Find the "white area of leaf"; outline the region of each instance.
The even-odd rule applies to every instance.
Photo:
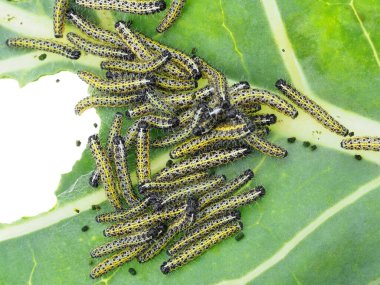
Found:
[[[74,104],[87,95],[87,85],[74,74],[67,72],[63,72],[55,75],[43,77],[36,82],[31,83],[23,88],[19,87],[17,81],[9,79],[0,79],[0,85],[2,96],[2,103],[0,107],[0,119],[2,123],[2,139],[0,145],[2,188],[0,192],[0,222],[12,222],[24,216],[32,216],[51,209],[56,203],[54,192],[58,185],[62,174],[70,171],[75,161],[79,159],[86,145],[88,136],[99,131],[92,126],[95,122],[99,125],[99,119],[94,110],[88,110],[81,116],[74,115]],[[76,146],[76,140],[81,140],[81,147]],[[55,81],[59,79],[59,84]]]

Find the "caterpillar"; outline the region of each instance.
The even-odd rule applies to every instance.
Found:
[[[242,140],[250,147],[257,150],[262,153],[269,156],[273,156],[279,158],[283,158],[287,156],[288,154],[287,150],[286,150],[279,146],[273,144],[259,136],[259,135],[251,133]]]
[[[256,126],[265,126],[275,124],[277,120],[277,117],[273,114],[258,114],[260,115],[255,115],[250,118],[251,122]]]
[[[56,54],[67,57],[67,58],[77,60],[81,56],[81,52],[73,47],[53,41],[44,39],[22,38],[12,38],[6,40],[7,46],[40,50],[48,52],[56,53]]]
[[[294,103],[299,107],[309,114],[325,127],[331,131],[339,135],[344,136],[348,136],[349,130],[337,121],[320,106],[315,102],[301,93],[285,81],[279,78],[275,85],[280,91]]]
[[[341,145],[342,148],[352,150],[359,150],[376,151],[380,151],[380,137],[374,137],[364,136],[362,137],[352,137],[342,140]]]
[[[100,57],[113,58],[124,60],[131,60],[135,57],[130,51],[122,49],[104,45],[96,44],[86,40],[83,38],[72,32],[69,32],[66,36],[69,41],[74,45],[80,49],[85,51],[89,53]]]
[[[75,12],[73,9],[69,9],[66,13],[66,17],[79,29],[86,34],[94,39],[96,39],[116,46],[125,50],[127,50],[127,46],[124,43],[120,38],[117,33],[102,29],[98,27],[92,23],[88,21]]]
[[[120,113],[116,113],[115,115],[109,131],[108,136],[106,147],[106,154],[111,161],[112,157],[112,142],[114,137],[120,135],[122,126],[123,118],[122,114]],[[90,186],[94,187],[98,187],[100,178],[99,170],[95,169],[92,174],[89,181]],[[116,188],[120,188],[118,186],[120,185],[116,184],[115,183]]]
[[[231,95],[238,92],[242,90],[249,89],[250,87],[249,83],[246,81],[242,81],[238,82],[229,87],[228,88],[228,93]],[[232,97],[231,99],[231,104],[232,102]]]
[[[198,85],[197,81],[193,80],[185,80],[177,79],[160,74],[156,73],[154,73],[155,81],[155,85],[160,88],[167,90],[180,91],[182,91],[194,89],[198,87]]]
[[[219,228],[228,223],[237,219],[240,219],[240,211],[236,211],[229,214],[219,217],[214,220],[209,221],[199,225],[195,228],[186,231],[185,235],[173,244],[168,250],[168,254],[172,256],[179,253],[180,251],[204,236]]]
[[[101,62],[101,68],[104,69],[114,69],[126,72],[137,73],[147,73],[152,72],[158,68],[163,65],[169,60],[171,56],[169,52],[164,52],[164,53],[160,55],[152,60],[140,62],[136,61],[132,62],[120,61],[115,60],[109,61],[105,61]]]
[[[155,181],[166,181],[196,172],[203,171],[208,169],[214,167],[231,162],[248,155],[250,153],[249,149],[245,148],[238,148],[231,150],[221,150],[211,151],[185,160],[174,164],[169,168],[164,168],[156,177]]]
[[[153,89],[147,89],[145,92],[145,96],[150,103],[158,110],[168,115],[175,116],[176,114],[175,110],[169,105],[164,102],[161,98],[162,98],[158,92]]]
[[[99,137],[96,135],[89,136],[88,145],[95,160],[97,168],[100,172],[101,180],[103,181],[106,194],[107,197],[112,206],[117,210],[121,210],[122,206],[121,202],[116,191],[112,169],[109,159],[105,151],[100,144]]]
[[[138,129],[136,141],[136,172],[138,180],[139,185],[143,184],[150,181],[151,179],[150,156],[149,158],[150,150],[150,138],[149,127],[148,123],[144,121],[140,121],[138,125]]]
[[[182,201],[190,197],[195,197],[193,196],[199,197],[205,194],[206,192],[211,191],[219,186],[225,182],[226,178],[224,175],[216,176],[204,181],[193,185],[187,186],[183,188],[177,189],[173,192],[169,192],[169,193],[161,197],[161,206],[169,204],[174,204],[178,202]]]
[[[184,53],[180,51],[170,47],[164,45],[140,33],[135,32],[135,34],[144,44],[145,45],[151,49],[161,53],[166,50],[167,50],[171,53],[172,57],[172,61],[176,60],[175,62],[187,71],[196,80],[200,79],[201,75],[200,71],[197,65],[193,59]]]
[[[156,200],[154,196],[149,196],[142,201],[125,210],[100,214],[100,215],[96,216],[96,222],[100,223],[111,222],[115,222],[126,221],[126,220],[135,218],[140,215],[142,215],[147,208],[149,206],[153,203],[154,204]]]
[[[99,263],[92,269],[90,273],[90,277],[93,279],[98,278],[110,271],[118,267],[131,260],[146,249],[149,245],[150,244],[142,244],[144,245],[139,245],[128,248],[106,259]]]
[[[149,76],[141,79],[127,80],[107,81],[91,73],[84,71],[79,71],[77,74],[83,81],[95,88],[101,91],[104,91],[118,93],[126,93],[140,90],[154,84],[154,78]]]
[[[188,140],[184,142],[171,151],[169,155],[173,159],[181,157],[186,155],[190,155],[195,153],[204,151],[208,148],[217,143],[225,141],[235,141],[246,136],[252,132],[249,127],[245,126],[245,127],[239,130],[218,130],[212,131],[200,137],[195,137]]]
[[[210,192],[199,198],[199,209],[202,209],[232,194],[250,181],[254,176],[254,174],[252,170],[248,169],[241,174],[232,180],[233,181],[228,182],[223,186]]]
[[[225,239],[242,230],[243,226],[242,222],[233,222],[229,224],[216,230],[204,237],[199,240],[192,245],[162,264],[160,268],[163,274],[167,274],[186,264],[202,254],[208,249],[217,243]]]
[[[166,233],[162,236],[145,251],[137,257],[138,262],[142,263],[147,261],[151,259],[162,251],[174,237],[178,233],[191,225],[194,221],[194,216],[196,215],[197,205],[196,199],[189,198],[186,204],[186,207],[184,213],[171,223],[168,228]]]
[[[156,111],[156,109],[152,104],[148,103],[144,103],[142,104],[136,105],[136,106],[126,111],[126,116],[129,118],[138,118],[144,116],[149,115]]]
[[[243,90],[240,90],[231,96],[230,100],[232,105],[239,106],[245,106],[255,104],[263,104],[267,105],[271,108],[276,110],[294,119],[298,116],[298,111],[290,104],[281,98],[274,94],[268,91],[259,89],[247,89]]]
[[[203,135],[204,134],[212,130],[217,124],[225,119],[227,114],[226,110],[222,108],[218,107],[216,107],[204,113],[203,119],[201,123],[195,128],[193,130],[193,134],[197,136]]]
[[[133,205],[137,203],[138,199],[133,191],[133,187],[128,167],[127,153],[125,147],[125,143],[123,138],[119,136],[115,136],[113,139],[113,149],[112,153],[118,179],[119,187],[121,191],[123,197],[128,204],[129,205]]]
[[[143,61],[148,61],[152,59],[153,55],[135,35],[132,31],[128,28],[126,23],[122,21],[118,21],[115,25],[115,28],[118,34],[131,51],[135,54],[137,58]]]
[[[244,114],[248,116],[255,116],[257,112],[261,110],[262,109],[261,105],[257,104],[253,104],[248,106],[239,107],[239,111],[240,111]]]
[[[205,76],[209,81],[211,86],[213,86],[215,90],[215,93],[220,100],[221,102],[220,104],[223,109],[226,109],[230,107],[230,105],[228,97],[228,89],[227,80],[224,74],[223,74],[219,71],[213,67],[211,66],[202,59],[198,57],[194,57],[194,60],[201,70],[201,73],[205,75]]]
[[[134,246],[143,244],[155,239],[165,232],[167,227],[166,225],[161,223],[159,225],[146,230],[129,235],[112,241],[99,246],[92,250],[90,254],[92,258],[97,258],[125,248],[129,246]]]
[[[198,213],[196,219],[197,223],[201,223],[219,215],[226,212],[235,210],[241,206],[251,203],[255,201],[259,198],[265,195],[265,190],[263,186],[258,186],[248,191],[238,195],[232,196],[219,201],[205,208]]]
[[[100,177],[100,173],[95,169],[90,176],[89,181],[89,185],[95,188],[97,188],[99,185]]]
[[[85,111],[91,108],[97,108],[102,107],[111,108],[115,108],[128,106],[132,103],[135,103],[142,100],[142,94],[131,94],[133,95],[117,96],[103,96],[105,95],[97,96],[90,96],[86,97],[78,102],[75,106],[74,111],[76,115],[81,115]]]
[[[76,4],[84,7],[93,9],[98,10],[113,10],[128,13],[144,15],[145,14],[151,14],[159,12],[166,9],[166,5],[165,1],[161,0],[147,0],[143,1],[135,0],[126,0],[128,1],[120,0],[109,0],[105,1],[93,0],[75,0]]]
[[[149,116],[144,116],[141,120],[145,121],[150,127],[155,128],[163,129],[174,128],[178,126],[179,124],[179,119],[176,117],[171,117],[155,115],[147,115]]]
[[[208,177],[208,172],[200,172],[192,174],[191,174],[174,180],[158,182],[159,181],[153,181],[145,183],[139,187],[139,193],[144,194],[148,192],[156,192],[165,193],[170,191],[178,187],[182,187],[194,182],[200,182],[204,179]]]
[[[172,145],[180,142],[192,136],[192,133],[194,129],[198,124],[201,118],[201,116],[204,111],[204,107],[199,107],[197,111],[195,113],[192,121],[190,125],[174,134],[170,136],[167,136],[163,138],[156,139],[152,142],[152,146],[155,147],[164,147]]]
[[[103,231],[103,235],[107,237],[118,236],[134,232],[140,230],[145,227],[150,226],[156,223],[161,222],[172,219],[184,212],[185,207],[178,207],[174,208],[165,209],[155,213],[147,213],[139,216],[132,220],[125,222],[112,225],[108,227]]]
[[[63,38],[64,22],[66,10],[68,6],[68,0],[54,0],[53,22],[54,36],[57,38]]]
[[[200,89],[194,92],[189,92],[170,95],[161,99],[167,104],[172,105],[174,109],[182,109],[194,106],[198,102],[202,102],[206,100],[212,93],[213,88],[209,86]],[[137,106],[129,110],[128,111],[130,117],[133,118],[139,117],[148,114],[152,113],[157,109],[150,103],[145,103]],[[193,114],[189,115],[188,113],[187,119],[193,118]],[[180,120],[182,125],[185,123]],[[189,110],[186,111],[189,112],[191,111]]]
[[[156,29],[157,33],[162,33],[172,26],[175,21],[179,16],[185,3],[185,0],[173,0],[169,9],[167,13]]]

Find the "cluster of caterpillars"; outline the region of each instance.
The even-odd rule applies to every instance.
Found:
[[[72,45],[66,45],[46,39],[16,38],[6,40],[9,46],[42,50],[59,54],[77,60],[83,51],[105,59],[100,66],[104,73],[103,77],[87,71],[78,71],[78,76],[100,93],[85,98],[75,105],[75,113],[79,115],[89,108],[128,108],[124,114],[119,112],[115,114],[105,145],[101,144],[99,137],[95,134],[89,138],[88,145],[96,163],[96,168],[90,178],[90,186],[97,187],[102,182],[107,197],[114,211],[98,215],[95,221],[106,224],[103,234],[111,240],[95,248],[91,253],[92,258],[106,257],[91,270],[90,277],[97,278],[135,258],[142,263],[148,261],[165,249],[171,257],[161,265],[161,271],[166,274],[188,263],[217,243],[241,231],[243,226],[238,208],[256,201],[266,193],[263,186],[254,187],[249,190],[238,191],[255,176],[249,168],[227,182],[225,175],[210,175],[210,169],[247,157],[252,150],[283,159],[288,153],[285,149],[266,140],[270,126],[277,122],[276,114],[260,114],[262,104],[294,120],[299,113],[292,104],[280,96],[264,89],[251,88],[247,82],[228,83],[225,75],[197,55],[190,56],[180,51],[162,44],[132,29],[128,23],[117,21],[112,31],[98,27],[72,9],[68,9],[67,1],[55,1],[54,16],[54,31],[57,38],[62,37],[66,18],[75,26],[79,32],[65,35]],[[315,102],[281,79],[274,84],[293,104],[308,113],[326,128],[340,136],[346,137],[350,132]],[[76,0],[77,4],[88,8],[142,14],[151,14],[165,9],[165,2],[161,0],[110,0],[106,1]],[[380,137],[351,137],[343,139],[341,146],[347,149],[359,149],[380,151]],[[155,175],[151,175],[150,148],[170,148],[170,163]],[[185,1],[174,0],[166,16],[156,30],[161,33],[171,26],[180,13]],[[130,170],[131,152],[135,152],[137,187],[133,186]],[[125,116],[135,120],[123,135],[123,123]],[[161,129],[161,136],[151,137],[151,129]]]

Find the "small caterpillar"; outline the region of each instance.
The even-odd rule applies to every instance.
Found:
[[[100,173],[95,169],[90,176],[89,181],[89,185],[95,188],[97,188],[99,186],[100,178]]]
[[[131,220],[122,223],[114,224],[106,228],[103,232],[104,236],[109,237],[114,236],[118,236],[134,232],[140,230],[145,227],[150,226],[158,222],[163,222],[163,221],[172,219],[184,212],[185,207],[175,207],[177,208],[164,209],[158,212],[154,213],[146,213]]]
[[[194,89],[198,87],[198,85],[197,81],[193,80],[185,80],[177,79],[160,74],[156,73],[154,73],[155,81],[156,86],[163,89],[168,90],[178,91],[182,91]]]
[[[232,95],[230,100],[232,105],[239,106],[245,106],[255,104],[264,104],[292,118],[296,118],[298,115],[298,111],[290,104],[281,98],[274,94],[268,91],[259,89],[248,89],[244,90],[241,90]]]
[[[114,137],[120,135],[123,121],[123,116],[121,113],[117,112],[115,115],[109,130],[106,146],[106,153],[110,162],[112,159],[112,142]],[[99,170],[95,169],[92,174],[90,178],[89,183],[92,187],[98,187],[100,178]],[[116,182],[115,186],[118,190],[119,186]]]
[[[235,211],[235,212],[219,217],[214,220],[209,221],[199,225],[195,228],[186,231],[185,235],[173,244],[168,250],[168,254],[172,256],[178,253],[189,245],[194,243],[199,239],[215,230],[224,225],[230,222],[240,218],[240,211]]]
[[[252,133],[245,137],[243,140],[248,146],[259,151],[260,152],[266,155],[275,157],[282,158],[286,157],[288,154],[287,150],[286,150],[279,146],[273,144],[268,141],[257,135]]]
[[[192,136],[193,131],[200,121],[202,113],[204,112],[204,108],[200,107],[195,113],[192,121],[190,125],[174,134],[170,136],[167,136],[163,138],[156,139],[152,142],[152,146],[155,147],[164,147],[172,145],[180,142]]]
[[[138,125],[138,129],[136,143],[136,172],[138,180],[139,186],[151,180],[150,154],[150,138],[149,127],[148,123],[144,121],[140,121]]]
[[[308,113],[320,123],[328,129],[333,132],[339,135],[343,136],[347,136],[349,132],[347,128],[342,125],[330,115],[320,106],[315,102],[301,93],[285,81],[280,79],[275,84],[278,89],[294,103],[303,110]]]
[[[127,153],[125,147],[125,143],[122,137],[118,136],[114,136],[112,145],[113,149],[112,153],[118,179],[119,186],[123,197],[128,204],[129,205],[133,205],[137,203],[138,199],[133,191],[133,187],[128,167]]]
[[[175,116],[176,114],[175,110],[169,105],[164,102],[165,101],[161,99],[162,97],[158,92],[153,89],[147,89],[145,92],[145,96],[150,103],[156,108],[163,113],[164,113],[168,115]]]
[[[106,154],[111,161],[112,157],[112,142],[114,137],[120,135],[122,126],[123,118],[122,114],[120,113],[116,113],[114,117],[113,121],[109,130],[107,142],[106,147]],[[92,174],[89,180],[89,182],[90,186],[94,187],[98,187],[100,178],[100,174],[98,170],[96,169],[95,169]],[[118,188],[118,183],[114,185]]]
[[[117,193],[114,183],[114,179],[110,162],[105,150],[101,147],[98,135],[89,136],[88,145],[95,160],[97,168],[101,175],[101,180],[103,181],[106,195],[111,204],[116,210],[122,210],[122,205]]]
[[[116,46],[125,50],[128,48],[120,38],[117,33],[102,29],[98,27],[92,23],[88,21],[75,12],[73,9],[69,9],[66,14],[67,18],[78,28],[83,32],[94,39],[96,39]]]
[[[225,119],[227,114],[226,110],[222,108],[218,107],[216,107],[204,113],[203,119],[201,123],[195,128],[193,130],[193,134],[197,136],[200,136],[212,130],[217,124]]]
[[[66,10],[68,6],[68,0],[55,0],[54,3],[53,20],[54,36],[57,38],[63,38],[64,22]]]
[[[197,207],[197,203],[195,199],[189,198],[186,204],[185,209],[181,216],[171,223],[167,230],[166,234],[162,236],[149,248],[137,257],[137,260],[141,263],[145,262],[151,259],[162,251],[174,237],[178,233],[191,225],[194,221],[194,217],[196,214]]]
[[[242,81],[238,82],[229,87],[228,88],[228,93],[231,95],[238,92],[242,90],[249,89],[250,87],[249,83],[246,81]],[[232,101],[231,102],[232,104]]]
[[[191,107],[198,102],[203,102],[208,97],[212,94],[213,88],[209,86],[200,89],[194,92],[189,92],[170,95],[161,99],[168,104],[172,105],[174,109],[181,109]],[[152,113],[156,110],[154,106],[150,103],[145,103],[137,106],[133,108],[128,111],[130,117],[133,118],[139,117],[148,114]],[[191,118],[194,116],[192,115],[187,118]],[[182,125],[184,123],[180,120]],[[189,110],[186,111],[189,112]]]
[[[380,137],[374,137],[364,136],[362,137],[352,137],[342,140],[341,145],[342,148],[352,150],[357,150],[376,151],[380,151]]]
[[[176,117],[171,117],[155,115],[150,115],[143,117],[141,120],[145,121],[150,127],[162,129],[174,128],[178,126],[179,124],[179,119]]]
[[[98,264],[92,269],[90,273],[90,277],[94,279],[100,277],[110,271],[118,267],[131,260],[146,249],[149,245],[150,244],[142,244],[144,245],[139,245],[128,248],[104,260]]]
[[[86,97],[78,102],[74,108],[75,114],[80,115],[85,111],[91,108],[97,108],[101,107],[112,108],[124,107],[136,102],[141,101],[142,95],[136,94],[131,95],[119,96],[103,96],[105,95],[97,96],[90,96]]]
[[[178,146],[170,152],[170,157],[173,159],[188,155],[194,154],[205,150],[215,144],[220,142],[229,141],[234,141],[243,138],[252,132],[249,127],[245,126],[244,128],[236,130],[215,130],[208,133],[200,137],[195,137],[188,140],[184,142]]]
[[[82,80],[98,90],[103,91],[118,93],[127,93],[133,91],[137,91],[147,87],[154,84],[154,78],[148,76],[144,78],[132,80],[126,80],[108,81],[101,78],[91,73],[84,71],[79,71],[77,74]]]
[[[247,155],[251,152],[246,148],[238,148],[231,150],[223,150],[211,151],[185,160],[174,164],[169,168],[164,168],[156,177],[155,181],[166,181],[196,172],[203,171],[208,169],[214,167],[234,161]]]
[[[173,192],[169,192],[169,193],[161,197],[160,201],[161,206],[169,204],[174,204],[177,202],[182,201],[190,197],[199,197],[205,194],[206,192],[211,191],[219,186],[225,182],[226,178],[224,175],[212,177],[202,182],[193,185],[187,186],[183,188],[177,189]]]
[[[246,184],[254,177],[254,173],[249,169],[247,169],[247,170],[232,180],[233,181],[228,182],[223,186],[218,189],[211,191],[203,196],[199,198],[199,209],[202,209],[209,205],[218,201],[232,194]]]
[[[77,60],[81,56],[81,52],[73,47],[53,41],[49,40],[42,39],[22,38],[10,38],[12,39],[7,39],[6,44],[10,47],[15,47],[33,49],[45,51],[55,53],[59,55],[67,57],[67,58]]]
[[[255,201],[259,198],[265,195],[265,190],[263,186],[258,186],[246,192],[226,198],[215,203],[205,208],[198,213],[196,219],[197,223],[201,223],[219,215],[226,212],[235,210],[240,207],[247,204],[251,203]]]
[[[173,48],[171,48],[160,43],[140,33],[135,32],[136,36],[148,47],[151,49],[161,53],[166,50],[167,50],[171,53],[172,57],[172,61],[176,60],[175,62],[183,68],[197,80],[201,77],[201,74],[199,69],[197,65],[193,59],[184,53],[180,51]]]
[[[115,28],[118,34],[131,51],[135,54],[137,58],[143,61],[148,61],[152,59],[153,57],[152,53],[151,53],[135,35],[132,31],[128,28],[126,23],[122,21],[118,21],[115,25]]]
[[[167,52],[160,55],[152,60],[141,62],[133,61],[135,62],[117,61],[116,60],[110,61],[103,61],[101,64],[101,68],[104,69],[114,69],[127,72],[136,73],[147,73],[152,72],[164,64],[169,60],[171,56],[169,52]]]
[[[251,122],[256,126],[265,126],[275,124],[277,120],[277,117],[273,114],[258,114],[260,115],[255,115],[250,118]]]
[[[159,225],[146,230],[123,237],[112,241],[97,247],[91,251],[90,255],[94,258],[100,257],[125,248],[130,246],[134,246],[143,244],[155,239],[159,236],[164,232],[165,232],[167,228],[165,224],[159,224]]]
[[[105,1],[93,0],[75,0],[76,4],[80,5],[84,7],[93,9],[98,10],[113,10],[128,13],[144,15],[145,14],[152,14],[166,9],[166,3],[162,0],[148,0],[144,1],[134,0],[130,0],[126,1],[122,0],[109,0]]]
[[[100,57],[113,58],[125,60],[131,60],[135,57],[130,51],[122,49],[104,45],[96,44],[88,41],[83,38],[72,32],[69,32],[66,37],[71,43],[80,49],[85,51],[89,53]]]
[[[163,274],[167,274],[186,264],[199,256],[203,253],[208,249],[217,243],[225,239],[242,230],[243,226],[241,222],[233,222],[214,231],[208,235],[199,240],[172,258],[162,264],[160,268]]]
[[[116,211],[117,212],[104,213],[97,216],[96,217],[96,221],[99,223],[111,222],[115,222],[126,221],[126,220],[135,218],[140,215],[142,215],[147,208],[147,207],[153,203],[155,203],[155,197],[151,196],[146,198],[142,201],[137,204],[135,204],[131,207],[126,210]]]
[[[173,0],[169,9],[167,13],[156,29],[157,33],[161,33],[165,31],[172,26],[175,21],[179,16],[185,3],[185,0]]]
[[[239,110],[244,114],[248,116],[255,116],[257,112],[261,110],[262,109],[261,105],[257,104],[255,104],[251,105],[242,107],[239,107]]]
[[[202,75],[204,74],[207,79],[209,80],[211,86],[213,86],[215,90],[215,93],[219,99],[218,102],[221,101],[220,104],[223,109],[226,109],[230,107],[230,105],[228,97],[228,89],[227,80],[224,74],[223,74],[219,71],[213,67],[211,66],[202,59],[198,57],[194,57],[194,60],[199,67],[200,67]]]
[[[159,181],[152,181],[144,184],[139,187],[139,190],[141,194],[145,194],[147,192],[161,192],[165,193],[174,189],[178,187],[182,187],[194,182],[200,182],[204,179],[208,177],[208,173],[206,172],[198,172],[200,173],[196,173],[185,176],[175,180],[158,182]]]

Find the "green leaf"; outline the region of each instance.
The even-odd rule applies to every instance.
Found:
[[[187,266],[167,276],[161,274],[159,266],[166,258],[164,253],[145,265],[133,261],[98,281],[107,284],[246,284],[378,284],[380,261],[378,221],[380,214],[377,202],[380,198],[379,153],[362,153],[363,161],[354,160],[353,153],[339,148],[340,138],[328,132],[302,112],[295,121],[281,116],[269,139],[288,149],[289,157],[280,160],[253,153],[248,158],[218,169],[230,179],[250,167],[257,176],[249,186],[264,185],[268,194],[255,205],[245,207],[242,212],[245,238],[239,242],[230,239],[216,246]],[[246,80],[253,85],[274,90],[274,82],[280,78],[287,79],[319,103],[357,134],[377,135],[380,129],[379,97],[380,77],[378,16],[380,5],[376,0],[350,1],[303,1],[299,0],[231,1],[222,0],[210,1],[193,0],[187,2],[182,16],[170,30],[160,36],[153,31],[163,15],[145,16],[133,16],[117,13],[80,11],[103,26],[111,28],[116,19],[133,20],[134,27],[160,41],[189,53],[193,47],[197,48],[198,54],[223,71],[231,81]],[[94,164],[87,150],[69,173],[65,174],[57,191],[58,205],[48,213],[0,227],[0,284],[88,284],[92,282],[88,276],[92,263],[89,257],[90,250],[105,240],[101,233],[103,228],[93,220],[97,212],[90,207],[100,203],[102,212],[109,210],[102,189],[92,190],[87,183]],[[87,55],[75,63],[50,54],[42,62],[37,57],[42,53],[10,49],[0,45],[0,76],[15,78],[23,85],[46,74],[53,74],[61,70],[97,70],[99,60]],[[52,35],[51,19],[52,1],[0,1],[0,41],[19,35],[42,36],[47,37]],[[166,164],[167,150],[159,151],[152,152],[152,164],[154,173]],[[104,138],[115,110],[98,110],[102,120],[101,134]],[[302,145],[302,141],[309,141],[319,147],[314,151]],[[293,144],[288,144],[285,138],[295,136],[298,140]],[[131,276],[128,272],[129,267],[136,268],[137,276]],[[80,231],[83,225],[89,225],[89,232]]]

